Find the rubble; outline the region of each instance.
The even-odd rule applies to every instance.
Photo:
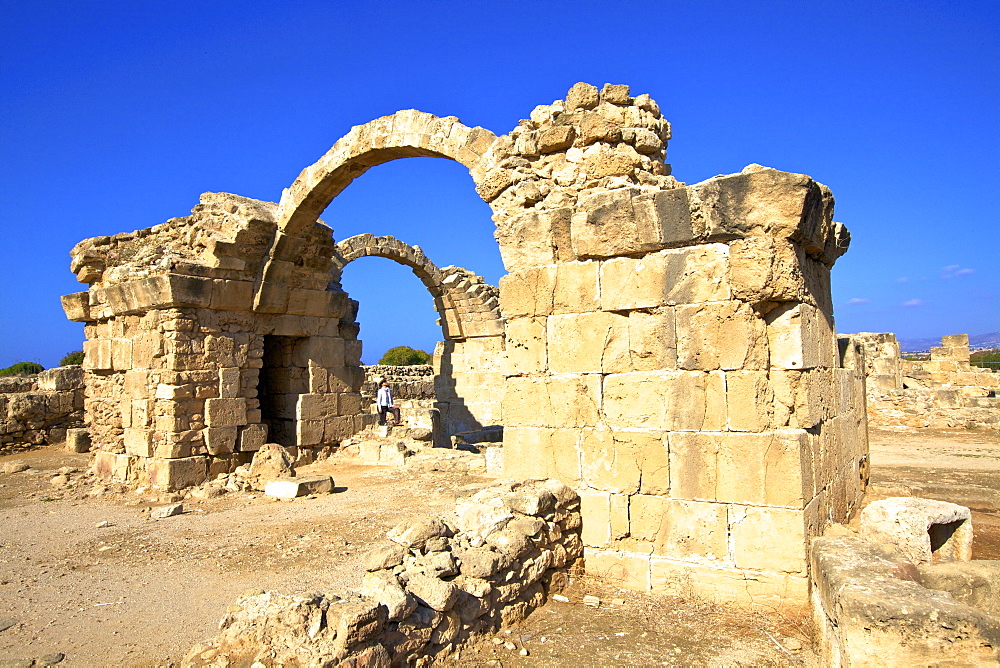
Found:
[[[205,666],[260,661],[266,664],[333,665],[388,665],[452,654],[463,642],[495,632],[520,620],[567,584],[567,571],[582,554],[578,520],[581,504],[574,492],[557,481],[535,481],[523,483],[506,482],[478,489],[464,500],[465,528],[460,528],[457,516],[413,520],[396,526],[386,535],[390,543],[369,553],[359,593],[296,595],[254,592],[241,597],[220,622],[220,635],[193,648],[185,657],[182,666]],[[468,512],[472,503],[494,508],[498,500],[509,509],[507,522],[475,521],[491,515]],[[492,566],[482,567],[486,553],[494,556],[486,559]]]

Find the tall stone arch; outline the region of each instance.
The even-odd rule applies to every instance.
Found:
[[[356,178],[372,167],[397,159],[409,157],[436,157],[452,159],[468,167],[477,185],[482,176],[480,165],[481,159],[497,138],[491,131],[479,127],[469,128],[454,117],[440,117],[414,110],[406,110],[356,126],[315,163],[305,168],[291,185],[283,191],[277,214],[277,231],[272,244],[264,258],[254,289],[254,309],[265,312],[280,312],[287,303],[288,293],[280,278],[287,272],[287,263],[295,261],[301,249],[301,238],[316,221],[324,209]]]
[[[362,257],[382,257],[409,267],[425,286],[434,299],[435,308],[439,314],[443,340],[436,348],[433,361],[435,373],[435,390],[444,433],[448,435],[500,424],[501,418],[499,407],[505,379],[503,373],[504,328],[499,306],[499,290],[469,270],[454,266],[438,267],[423,252],[419,246],[411,246],[391,236],[377,236],[367,233],[345,239],[334,246],[332,275],[338,284],[344,267],[350,262]]]

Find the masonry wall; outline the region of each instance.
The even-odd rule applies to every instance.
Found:
[[[967,334],[942,337],[942,346],[932,347],[930,360],[902,360],[895,335],[891,333],[858,333],[843,337],[866,349],[867,401],[870,424],[879,427],[949,428],[977,428],[1000,429],[1000,374],[990,369],[971,366]]]
[[[83,426],[84,415],[84,373],[78,365],[49,369],[37,374],[25,376],[0,377],[0,454],[29,449],[35,446],[61,442],[65,437],[67,429]]]
[[[191,216],[136,232],[88,240],[73,249],[74,267],[79,279],[91,285],[89,291],[64,297],[64,307],[71,319],[85,322],[86,415],[96,453],[95,470],[103,476],[170,489],[190,486],[244,463],[268,440],[295,447],[305,459],[312,448],[337,443],[362,427],[360,350],[355,319],[356,307],[342,291],[328,291],[330,230],[320,223],[314,227],[309,252],[288,276],[298,289],[285,314],[253,314],[252,287],[257,264],[274,232],[273,205],[224,194],[206,194]]]

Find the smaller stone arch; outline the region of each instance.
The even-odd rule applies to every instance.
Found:
[[[381,257],[392,260],[410,268],[426,287],[434,299],[436,309],[441,317],[440,321],[445,339],[451,341],[462,341],[468,338],[479,337],[503,336],[503,324],[500,312],[498,288],[485,283],[483,278],[466,269],[454,266],[438,267],[427,257],[419,246],[412,246],[391,236],[375,236],[369,232],[346,239],[336,244],[332,259],[334,280],[339,281],[345,264],[362,257]]]

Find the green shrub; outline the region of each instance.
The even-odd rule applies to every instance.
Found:
[[[60,366],[77,365],[81,365],[84,359],[84,352],[80,350],[67,353],[60,361]]]
[[[44,367],[42,365],[32,362],[19,362],[5,369],[0,369],[0,376],[16,376],[36,374],[44,371]]]
[[[431,360],[431,356],[426,352],[406,346],[398,346],[387,350],[378,363],[384,365],[403,366],[429,364]]]

